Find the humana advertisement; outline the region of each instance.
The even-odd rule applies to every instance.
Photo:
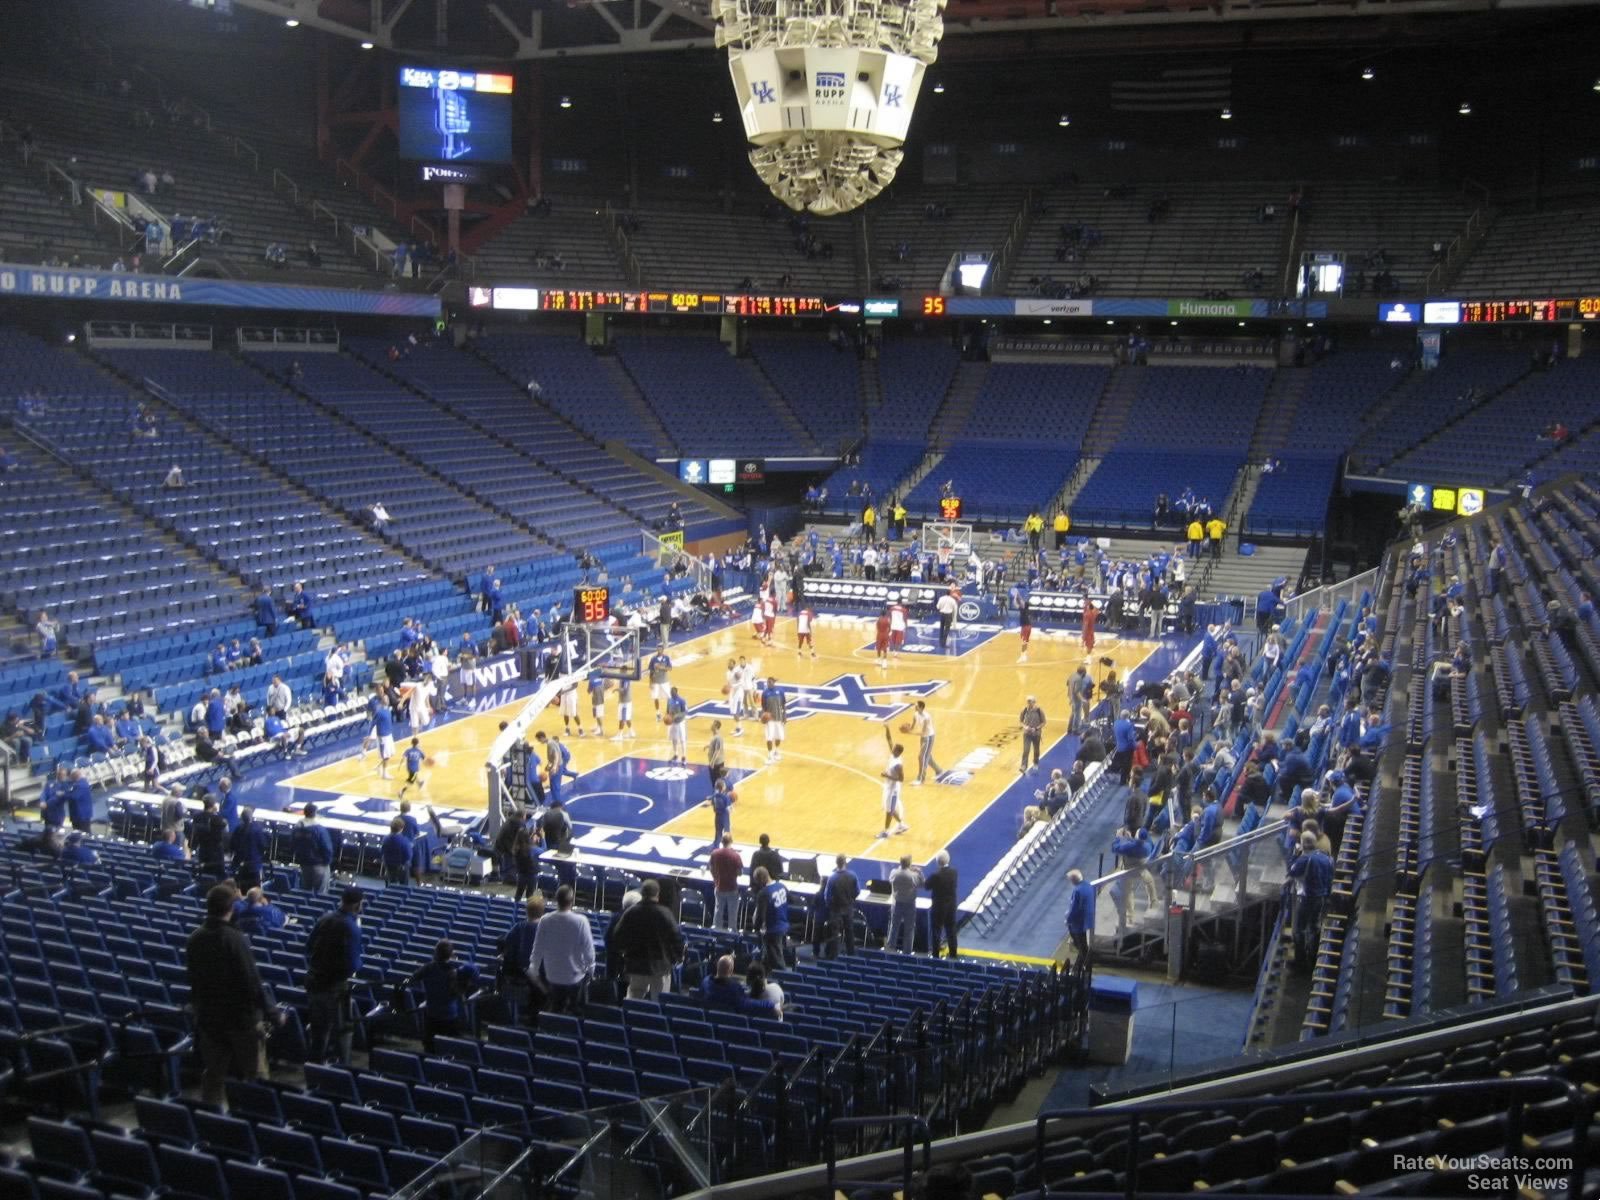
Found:
[[[1208,318],[1231,317],[1252,317],[1255,303],[1250,300],[1216,300],[1182,299],[1167,301],[1167,315],[1174,317]]]

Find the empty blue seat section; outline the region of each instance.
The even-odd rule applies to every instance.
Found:
[[[971,411],[958,435],[962,440],[987,439],[1010,441],[1025,439],[1076,447],[1081,443],[1112,368],[1107,365],[1075,363],[1001,362],[990,364]]]
[[[603,361],[578,337],[498,329],[475,340],[472,350],[500,370],[501,378],[482,377],[491,396],[517,384],[537,382],[541,400],[599,442],[617,441],[649,459],[674,449],[648,411],[639,411],[622,400],[616,379],[606,368],[616,363]],[[417,362],[400,362],[395,369],[409,379],[426,379],[431,393],[438,395],[437,380]],[[361,353],[370,353],[363,343]]]
[[[1148,529],[1152,523],[1155,499],[1161,492],[1175,497],[1186,487],[1218,509],[1224,502],[1243,459],[1242,453],[1228,454],[1150,450],[1115,449],[1108,453],[1075,499],[1071,512],[1075,524],[1122,525]]]
[[[733,357],[717,338],[697,335],[624,335],[616,338],[617,355],[678,448],[686,455],[708,457],[792,457],[798,445],[805,446],[804,430],[781,402],[777,402],[751,365]]]
[[[1213,367],[1153,366],[1135,369],[1137,390],[1115,443],[1079,493],[1071,508],[1075,522],[1149,527],[1158,493],[1176,498],[1186,487],[1220,511],[1243,462],[1273,372],[1254,366]]]
[[[513,561],[553,552],[524,530],[485,508],[408,458],[399,456],[375,438],[336,418],[237,360],[219,354],[181,350],[116,350],[106,352],[105,358],[124,373],[154,380],[179,408],[216,435],[264,461],[353,520],[364,521],[368,507],[381,501],[394,520],[382,533],[434,568],[457,576],[484,558]]]
[[[1318,533],[1325,527],[1328,505],[1339,470],[1339,456],[1290,455],[1281,458],[1273,471],[1260,476],[1256,493],[1244,523],[1243,534],[1259,536],[1309,537]]]
[[[16,419],[34,435],[156,526],[229,572],[283,591],[299,580],[320,600],[430,577],[426,569],[270,473],[238,449],[211,436],[170,410],[155,405],[155,437],[131,437],[138,400],[112,384],[112,376],[95,373],[105,391],[94,397],[55,396]],[[8,368],[38,360],[64,359],[78,372],[91,369],[66,348],[50,347],[12,332]],[[181,468],[186,486],[178,490],[162,486],[173,465]],[[162,356],[145,364],[152,367],[169,355],[211,357],[196,351],[127,352]],[[52,375],[52,364],[30,368],[27,378]],[[259,393],[266,384],[258,379],[251,389]]]
[[[1034,508],[1042,508],[1066,481],[1078,459],[1077,447],[1048,443],[984,441],[962,441],[952,445],[934,471],[913,488],[904,501],[909,511],[926,517],[936,513],[942,482],[952,479],[963,504],[963,520],[1021,521]]]
[[[791,335],[761,333],[749,338],[752,356],[824,453],[836,454],[858,442],[863,432],[858,361],[853,344],[846,338],[833,345],[814,333]]]
[[[1600,360],[1587,356],[1559,359],[1546,370],[1530,371],[1511,387],[1491,396],[1460,419],[1396,459],[1387,470],[1389,474],[1410,479],[1449,479],[1465,484],[1496,485],[1519,481],[1526,464],[1552,450],[1552,443],[1540,434],[1556,422],[1576,433],[1600,417]],[[1565,469],[1590,469],[1592,448],[1557,457],[1540,469],[1547,476]],[[1478,395],[1489,394],[1512,368],[1502,364],[1503,370],[1486,374],[1483,382],[1476,385]],[[1521,370],[1528,370],[1525,350],[1519,364]]]
[[[852,484],[870,485],[875,502],[882,504],[896,484],[908,476],[928,453],[923,442],[879,441],[873,440],[863,444],[858,453],[859,462],[841,465],[822,482],[828,493],[825,508],[829,514],[843,514],[852,518],[860,514],[864,500],[849,495]]]
[[[437,343],[427,343],[390,362],[385,339],[353,338],[345,343],[353,355],[383,371],[390,372],[452,412],[567,482],[578,495],[569,498],[589,524],[568,531],[582,534],[590,544],[620,536],[624,526],[614,508],[652,528],[665,520],[672,502],[678,503],[688,536],[709,536],[710,528],[726,525],[705,504],[606,452],[599,443],[614,439],[650,458],[672,447],[639,446],[637,438],[618,437],[618,425],[632,409],[607,368],[616,369],[615,359],[601,360],[578,339],[506,334],[484,339],[476,347],[484,356],[454,352]],[[533,402],[525,389],[529,380],[538,380],[541,400]],[[510,375],[490,364],[509,360],[517,367]],[[592,507],[597,498],[615,507]]]
[[[934,417],[945,397],[960,364],[959,353],[947,340],[897,339],[887,335],[880,348],[879,372],[882,395],[878,409],[868,414],[872,439],[927,443]]]
[[[1455,345],[1441,356],[1437,369],[1415,373],[1395,391],[1394,400],[1366,430],[1352,449],[1355,457],[1366,471],[1387,465],[1426,436],[1471,408],[1483,396],[1507,386],[1529,369],[1526,350]]]

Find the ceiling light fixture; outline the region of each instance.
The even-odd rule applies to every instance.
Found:
[[[1365,81],[1372,81],[1375,77],[1375,70],[1370,66],[1363,69],[1361,73],[1361,79]]]
[[[559,107],[564,110],[570,109],[572,106],[572,101],[569,95],[562,95],[559,101]]]
[[[297,28],[300,24],[299,20],[293,17],[285,19],[285,25],[290,28]]]
[[[1471,115],[1473,110],[1470,101],[1463,101],[1458,107],[1457,111],[1459,115],[1466,116]]]
[[[364,41],[360,43],[360,48],[363,50],[372,50],[374,47],[374,43],[370,41]]]
[[[1233,119],[1233,114],[1230,108],[1223,108],[1220,113],[1220,119],[1225,121]]]
[[[1063,112],[1059,117],[1057,122],[1059,127],[1069,127],[1071,122],[1069,115]]]

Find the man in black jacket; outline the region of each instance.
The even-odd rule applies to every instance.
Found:
[[[202,1100],[221,1109],[224,1099],[225,1081],[229,1076],[252,1081],[260,1076],[260,1026],[270,1013],[281,1024],[282,1016],[275,1011],[264,990],[247,938],[232,925],[235,890],[229,885],[217,884],[207,892],[205,921],[187,940],[185,959],[186,972],[195,1019],[196,1040],[203,1064]]]
[[[659,882],[652,879],[643,882],[639,890],[640,899],[617,919],[607,937],[607,954],[620,951],[627,976],[629,999],[653,999],[671,990],[673,969],[682,958],[685,944],[676,918],[667,906],[661,903]]]
[[[830,940],[836,944],[833,953],[837,953],[837,939],[844,939],[844,953],[853,954],[856,949],[854,925],[855,906],[860,893],[859,879],[848,869],[848,857],[840,853],[836,858],[836,868],[824,885],[824,894],[830,929]]]
[[[517,837],[527,823],[523,809],[518,805],[504,819],[493,843],[494,860],[495,870],[502,880],[509,881],[515,877],[513,866],[513,851]]]
[[[957,872],[951,863],[948,851],[941,850],[934,860],[933,869],[925,872],[924,886],[931,894],[930,922],[931,952],[934,957],[939,957],[941,943],[948,942],[948,956],[954,958],[957,954]]]
[[[542,815],[540,821],[540,827],[545,845],[550,852],[564,851],[570,848],[570,841],[573,830],[571,820],[568,816],[561,800],[555,799]]]
[[[200,876],[221,879],[226,873],[224,864],[229,831],[226,821],[220,814],[216,799],[208,794],[204,800],[203,811],[194,817],[191,832],[191,848]]]
[[[758,869],[765,867],[771,880],[778,881],[785,878],[783,861],[780,853],[771,847],[769,834],[762,833],[759,838],[759,848],[752,853],[749,867],[752,874]]]

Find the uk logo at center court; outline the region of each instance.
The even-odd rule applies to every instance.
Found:
[[[787,720],[794,721],[821,714],[852,716],[873,720],[889,720],[910,708],[916,698],[931,696],[949,681],[931,680],[885,684],[868,684],[861,673],[847,673],[820,685],[779,683],[778,690],[786,696]],[[725,697],[690,707],[689,716],[732,717]]]

